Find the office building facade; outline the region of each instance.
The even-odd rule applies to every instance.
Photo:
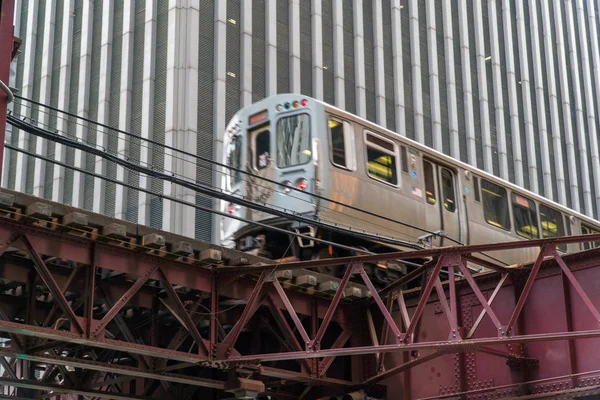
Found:
[[[207,159],[216,158],[218,136],[230,117],[241,107],[274,93],[297,92],[324,100],[597,219],[600,211],[600,51],[598,41],[600,0],[112,0],[17,0],[15,17],[16,35],[23,39],[22,52],[13,66],[12,86],[19,88],[20,95]],[[210,239],[215,228],[211,214],[7,150],[2,186],[199,239]],[[23,102],[14,102],[12,111],[52,130],[69,134],[136,162],[212,185],[219,172],[190,155],[174,154],[118,132]],[[7,138],[12,144],[128,184],[210,208],[211,200],[188,190],[135,174],[95,157],[13,130]]]

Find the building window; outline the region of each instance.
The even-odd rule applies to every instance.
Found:
[[[391,142],[375,135],[366,132],[367,162],[368,167],[367,171],[369,176],[373,178],[389,184],[396,185],[398,184],[397,168],[397,158],[395,145]]]
[[[426,199],[427,203],[432,205],[436,204],[436,196],[434,176],[433,169],[433,165],[426,161],[423,162],[424,174],[425,189]]]
[[[539,231],[538,226],[537,211],[535,202],[514,193],[512,193],[512,202],[515,230],[519,236],[529,239],[539,238]]]
[[[565,236],[564,220],[562,214],[558,211],[554,209],[548,207],[544,205],[540,205],[540,218],[542,233],[542,239],[551,238]],[[566,244],[562,244],[557,246],[558,249],[562,251],[566,251]]]
[[[484,210],[484,217],[487,223],[502,229],[509,230],[511,229],[508,203],[507,193],[506,189],[482,179],[481,182],[483,206]]]

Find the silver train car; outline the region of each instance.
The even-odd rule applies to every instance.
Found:
[[[241,109],[230,121],[223,136],[223,164],[250,172],[253,176],[230,170],[222,170],[220,185],[225,192],[278,209],[291,211],[336,226],[374,233],[414,243],[424,240],[424,232],[416,227],[443,233],[425,238],[431,246],[450,246],[464,244],[479,244],[600,232],[599,222],[420,144],[394,132],[313,98],[295,94],[278,94]],[[346,256],[354,253],[349,249],[339,249],[320,243],[319,239],[340,243],[354,249],[378,252],[406,250],[410,247],[359,238],[338,231],[290,221],[227,202],[221,202],[221,210],[234,216],[283,228],[309,236],[315,240],[297,239],[223,216],[220,221],[221,244],[276,259],[293,256],[300,260]],[[407,271],[403,266],[378,264],[370,266],[369,273],[381,285]],[[508,265],[534,259],[535,249],[484,255]],[[600,246],[600,242],[559,246],[559,251],[568,252]],[[366,215],[348,206],[372,212],[390,219],[386,220]],[[335,269],[325,269],[320,272],[339,274]],[[391,220],[401,221],[414,227],[404,226]],[[317,194],[333,202],[310,195]],[[302,191],[289,190],[290,185]],[[262,177],[278,183],[269,183]]]

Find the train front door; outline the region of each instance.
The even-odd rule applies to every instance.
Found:
[[[423,168],[425,191],[425,199],[427,204],[426,221],[428,229],[434,231],[440,230],[445,232],[447,236],[455,240],[460,240],[459,211],[459,207],[457,198],[456,181],[456,175],[452,170],[444,166],[425,159],[423,162]],[[433,246],[441,246],[453,243],[442,237],[435,237],[432,241]]]

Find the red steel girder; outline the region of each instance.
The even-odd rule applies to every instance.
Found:
[[[126,274],[141,276],[158,261],[168,281],[173,285],[178,285],[205,292],[210,293],[214,281],[212,270],[177,260],[168,259],[154,254],[142,253],[133,249],[108,243],[95,241],[86,237],[78,237],[32,225],[25,225],[9,219],[0,219],[0,244],[14,240],[14,235],[26,234],[29,241],[39,254],[60,259],[68,260],[86,266],[94,264],[98,267]],[[317,302],[319,317],[323,317],[330,303],[324,298],[315,298],[307,294],[286,290],[289,299],[297,313],[305,315],[312,315],[312,301]],[[232,282],[221,279],[218,288],[219,296],[228,297],[236,299],[247,299],[257,283],[251,279],[239,278]],[[23,281],[18,275],[18,270],[9,270],[5,268],[3,273],[13,275],[11,279]],[[25,249],[20,240],[14,243],[12,247]],[[161,280],[157,271],[150,279]],[[151,295],[148,300],[150,309]],[[86,287],[82,282],[80,288]],[[16,267],[14,263],[10,268]],[[282,304],[277,305],[283,309]]]
[[[174,288],[169,282],[167,277],[162,269],[157,264],[158,271],[170,299],[175,304],[175,312],[183,322],[184,326],[190,333],[196,342],[199,354],[204,357],[209,357],[209,351],[206,346],[203,339],[198,330],[193,320],[190,316]]]
[[[283,270],[306,269],[327,266],[334,264],[339,265],[355,263],[369,263],[385,261],[402,260],[417,258],[439,257],[445,254],[468,255],[475,253],[528,248],[540,247],[545,245],[550,246],[560,244],[581,243],[600,240],[600,234],[590,234],[588,235],[578,235],[561,237],[549,239],[543,239],[525,240],[495,243],[491,244],[436,248],[402,252],[403,251],[378,254],[343,257],[337,258],[333,261],[329,259],[324,259],[283,263],[277,264],[269,264],[252,267],[222,267],[218,270],[222,273],[255,273],[270,270],[274,271]]]
[[[71,388],[56,384],[45,383],[38,381],[0,377],[0,384],[5,386],[54,392],[47,397],[54,397],[60,393],[69,394],[73,394],[91,397],[99,397],[104,399],[119,400],[145,400],[141,397],[121,394],[112,392],[89,389]]]
[[[36,270],[58,303],[60,307],[67,316],[71,322],[79,331],[83,333],[84,329],[81,325],[75,313],[64,296],[46,265],[27,236],[25,234],[21,240],[25,245],[32,259],[33,264]]]
[[[224,382],[212,379],[201,378],[196,376],[187,376],[175,374],[163,373],[154,373],[145,371],[141,369],[128,366],[121,366],[117,364],[101,362],[71,357],[53,356],[36,356],[27,354],[23,354],[4,349],[0,349],[0,360],[5,357],[17,358],[40,363],[64,366],[69,366],[86,370],[105,372],[133,377],[151,379],[188,385],[219,389],[223,389]]]

